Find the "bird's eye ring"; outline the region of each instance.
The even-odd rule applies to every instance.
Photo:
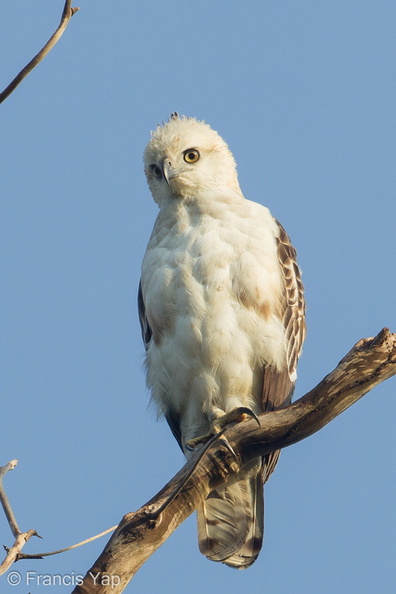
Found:
[[[187,150],[183,152],[183,157],[185,162],[190,163],[194,163],[198,161],[200,157],[200,152],[196,149],[187,149]]]
[[[162,177],[162,171],[160,167],[155,164],[153,164],[149,166],[154,175],[157,179],[161,179]]]

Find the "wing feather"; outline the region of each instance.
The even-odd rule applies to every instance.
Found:
[[[286,368],[280,372],[271,367],[266,367],[264,371],[262,397],[263,411],[269,411],[287,405],[291,402],[296,376],[296,371],[298,359],[301,353],[306,330],[304,289],[301,278],[301,274],[296,259],[296,252],[290,241],[289,237],[281,224],[276,220],[279,230],[279,234],[277,238],[277,254],[283,280],[283,290],[279,312],[285,329],[286,349]],[[276,451],[265,459],[264,472],[264,481],[266,481],[275,468],[280,452]]]
[[[282,307],[282,319],[285,329],[285,333],[287,344],[287,362],[290,379],[294,384],[296,377],[296,370],[298,359],[301,353],[306,331],[304,289],[301,277],[301,273],[296,260],[296,252],[283,226],[277,221],[279,229],[279,235],[277,239],[278,255],[278,259],[282,272],[284,284],[284,291]]]

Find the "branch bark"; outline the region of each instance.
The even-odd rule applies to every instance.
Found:
[[[71,8],[71,4],[72,0],[66,0],[65,3],[61,19],[59,26],[51,37],[36,56],[25,66],[4,90],[0,94],[0,103],[2,103],[16,88],[29,73],[39,64],[55,45],[63,34],[71,18],[79,9],[78,7]]]
[[[260,428],[252,419],[228,428],[225,436],[236,456],[219,440],[209,448],[189,478],[189,474],[200,454],[198,451],[161,491],[139,510],[125,515],[101,554],[84,578],[83,583],[74,589],[73,594],[117,594],[123,591],[138,569],[170,535],[194,510],[199,502],[216,486],[237,479],[238,472],[256,458],[293,444],[315,433],[381,382],[396,374],[396,334],[392,334],[385,328],[375,338],[361,339],[341,361],[336,368],[311,391],[288,407],[260,415]]]

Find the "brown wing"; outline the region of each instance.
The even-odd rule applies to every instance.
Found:
[[[279,264],[282,270],[283,282],[283,293],[280,310],[280,314],[285,329],[287,362],[285,369],[279,372],[270,367],[264,369],[262,401],[264,411],[269,411],[289,404],[292,396],[296,375],[297,362],[301,352],[306,330],[304,290],[300,271],[296,261],[296,253],[285,230],[277,220],[279,235],[277,239],[277,251]],[[275,452],[269,456],[265,462],[264,480],[267,480],[274,469],[279,456],[279,452]]]
[[[285,230],[277,220],[279,228],[279,236],[277,240],[278,248],[278,259],[282,270],[284,282],[284,303],[283,307],[282,318],[286,333],[287,347],[287,356],[288,370],[293,382],[295,381],[296,371],[298,359],[301,353],[306,331],[304,289],[301,277],[301,273],[296,260],[296,253]]]

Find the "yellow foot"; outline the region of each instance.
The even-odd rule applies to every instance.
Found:
[[[215,436],[221,434],[228,425],[235,422],[241,422],[250,417],[254,418],[260,427],[260,421],[256,414],[250,409],[246,407],[239,407],[217,418],[212,422],[210,431],[206,434],[192,439],[186,442],[185,445],[186,449],[191,450],[195,449],[199,445],[205,443]]]

